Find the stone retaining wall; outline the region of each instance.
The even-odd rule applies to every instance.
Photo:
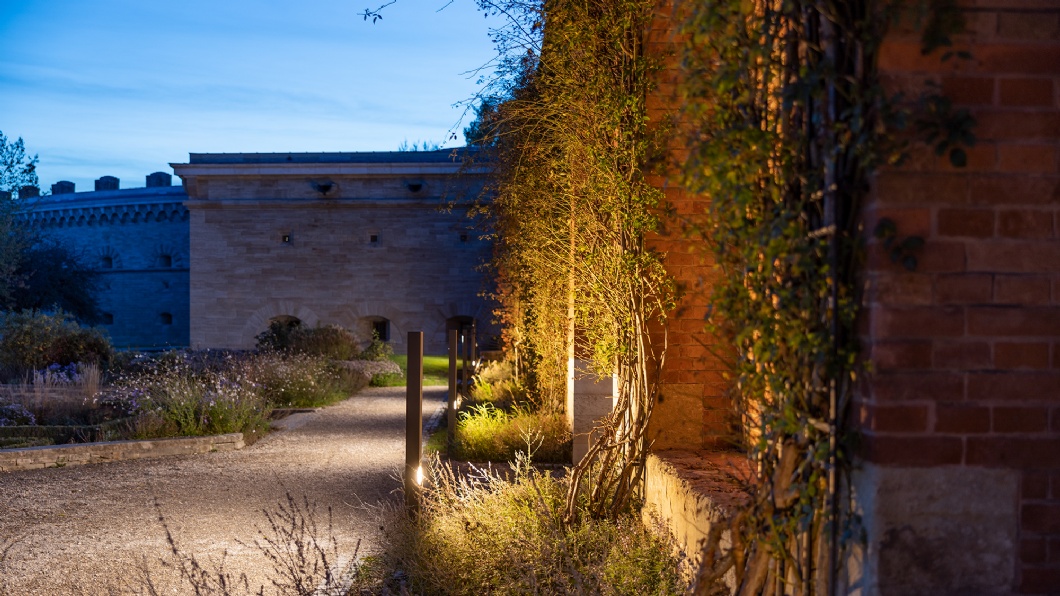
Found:
[[[645,480],[645,523],[650,525],[656,521],[649,516],[657,515],[664,528],[672,534],[679,548],[691,564],[688,570],[694,573],[699,567],[702,551],[714,526],[721,525],[719,537],[723,545],[728,545],[730,540],[728,524],[747,496],[743,488],[749,478],[746,460],[742,455],[714,452],[660,451],[649,454],[646,461]],[[725,577],[731,584],[733,578]]]
[[[187,437],[149,440],[90,443],[71,445],[36,447],[0,451],[0,472],[4,472],[117,461],[176,455],[198,454],[219,451],[232,451],[242,449],[245,445],[242,432],[204,437]]]

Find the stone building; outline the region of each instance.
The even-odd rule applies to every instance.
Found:
[[[191,154],[188,163],[173,165],[184,186],[171,186],[170,174],[150,174],[145,188],[119,189],[119,180],[108,175],[97,180],[95,191],[78,193],[66,180],[52,185],[52,195],[40,199],[27,217],[81,252],[103,277],[100,304],[106,327],[117,347],[149,349],[190,346],[198,348],[250,348],[271,320],[296,318],[306,325],[336,324],[349,328],[367,342],[374,332],[401,350],[407,331],[424,331],[427,352],[445,352],[445,329],[475,324],[484,342],[492,335],[480,266],[488,257],[489,247],[466,214],[481,187],[480,175],[461,171],[462,158],[451,151],[421,152],[262,154]]]
[[[472,226],[466,210],[481,188],[478,174],[460,172],[463,160],[453,150],[424,152],[269,154],[191,154],[188,164],[172,164],[187,190],[191,235],[190,343],[194,347],[249,348],[272,319],[293,317],[308,325],[339,324],[368,339],[374,331],[400,349],[408,331],[425,331],[425,350],[440,353],[446,350],[446,329],[477,322],[481,337],[489,337],[490,313],[482,297],[483,277],[478,267],[488,256],[489,245]]]
[[[76,193],[73,182],[61,181],[52,185],[52,194],[39,199],[27,216],[29,221],[80,252],[87,263],[100,274],[101,286],[98,298],[103,318],[101,322],[116,346],[124,348],[153,349],[188,345],[189,263],[189,239],[188,212],[184,205],[186,197],[181,186],[171,186],[171,175],[159,172],[148,176],[145,188],[120,189],[117,177],[105,176],[96,181],[96,191]]]

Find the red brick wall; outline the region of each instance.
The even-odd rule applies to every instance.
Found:
[[[969,31],[957,44],[970,50],[973,59],[942,62],[937,55],[922,57],[918,38],[903,32],[892,33],[881,51],[880,68],[891,90],[915,91],[934,80],[957,105],[971,109],[979,142],[970,150],[968,167],[958,170],[923,148],[915,150],[907,166],[879,173],[865,217],[869,231],[882,216],[896,221],[900,236],[922,236],[926,241],[915,272],[891,263],[877,243],[870,243],[865,340],[875,371],[868,377],[856,413],[865,435],[865,459],[887,466],[981,466],[1013,469],[1021,472],[1018,589],[1026,593],[1054,591],[1060,587],[1060,240],[1060,11],[1056,1],[1000,0],[989,2],[963,2]]]
[[[709,198],[683,191],[679,173],[685,151],[676,139],[669,166],[651,179],[652,184],[664,191],[669,215],[663,219],[663,231],[647,240],[649,247],[663,254],[665,267],[678,284],[680,295],[677,310],[669,317],[665,368],[661,378],[661,398],[654,413],[649,435],[656,449],[695,449],[725,446],[730,436],[731,402],[726,393],[728,384],[723,375],[726,368],[717,355],[717,342],[705,331],[712,263],[709,251],[700,236],[687,225],[702,222],[709,205]],[[656,125],[670,122],[677,114],[676,106],[680,105],[677,88],[679,73],[677,18],[669,0],[661,0],[658,6],[648,41],[648,51],[663,60],[665,67],[659,75],[657,89],[648,99],[649,116]]]

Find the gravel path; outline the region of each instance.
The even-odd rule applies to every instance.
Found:
[[[168,585],[166,593],[181,594],[188,590],[174,587],[172,574],[158,562],[168,553],[165,535],[154,504],[157,499],[172,534],[184,551],[215,562],[227,552],[226,569],[247,573],[254,585],[268,584],[267,565],[259,550],[244,545],[253,543],[267,523],[262,510],[275,510],[289,492],[300,501],[304,494],[317,505],[319,521],[326,525],[326,508],[332,507],[335,533],[342,555],[349,558],[361,538],[361,555],[373,549],[379,525],[368,506],[396,499],[404,457],[404,388],[368,388],[352,398],[318,412],[296,414],[283,421],[285,428],[240,451],[7,473],[0,476],[0,592],[3,596],[135,593],[144,563],[151,571],[152,578]],[[441,405],[445,387],[427,387],[424,392],[425,419]]]

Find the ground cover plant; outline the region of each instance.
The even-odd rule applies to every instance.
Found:
[[[225,351],[178,351],[155,355],[141,355],[124,364],[111,389],[98,399],[135,416],[131,433],[133,437],[186,436],[242,432],[250,442],[267,430],[272,408],[313,407],[328,405],[346,398],[364,385],[364,379],[324,357],[305,354],[272,352],[248,353]]]
[[[578,501],[578,520],[568,524],[563,523],[569,480],[536,471],[526,458],[519,458],[508,475],[476,470],[467,476],[436,460],[430,463],[418,513],[411,514],[402,509],[391,511],[384,526],[386,551],[372,561],[378,572],[378,590],[393,593],[443,594],[681,594],[685,589],[680,573],[682,562],[671,543],[644,525],[639,516],[627,512],[607,520],[589,516],[584,497]]]
[[[565,415],[530,400],[526,388],[515,379],[511,362],[489,362],[477,372],[468,396],[463,399],[457,419],[453,449],[449,454],[452,459],[480,462],[514,462],[519,453],[532,454],[534,460],[541,463],[571,463],[572,435]],[[447,440],[450,429],[446,429]]]

